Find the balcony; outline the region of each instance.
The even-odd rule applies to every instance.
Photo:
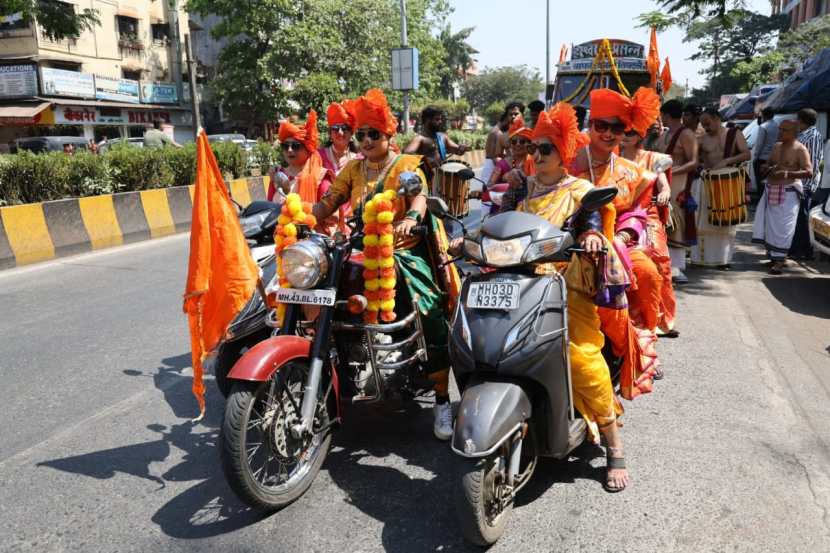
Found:
[[[58,50],[68,52],[73,52],[77,51],[77,40],[73,38],[68,38],[57,40],[49,36],[41,30],[40,35],[40,41],[43,46],[50,49]]]
[[[137,36],[133,35],[121,34],[118,38],[118,43],[119,51],[122,57],[137,57],[139,58],[143,57],[145,49],[145,44]]]

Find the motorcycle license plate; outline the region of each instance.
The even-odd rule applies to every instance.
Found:
[[[467,307],[477,309],[490,309],[513,310],[519,308],[519,302],[520,288],[518,283],[510,282],[482,282],[471,284],[467,299]]]
[[[316,290],[301,290],[289,288],[279,288],[276,293],[276,300],[281,303],[298,304],[320,306],[334,306],[336,293],[335,290],[328,290],[324,289]]]

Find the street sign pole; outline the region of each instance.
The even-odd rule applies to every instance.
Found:
[[[193,118],[194,140],[198,138],[198,134],[202,126],[200,112],[200,108],[197,96],[196,81],[196,63],[193,57],[190,40],[190,36],[188,33],[185,37],[185,44],[186,58],[188,71],[191,100],[191,106]]]
[[[402,48],[408,47],[407,25],[406,16],[406,5],[405,0],[400,0],[401,26],[401,44]],[[403,130],[406,134],[409,130],[410,108],[409,103],[409,90],[403,90]]]

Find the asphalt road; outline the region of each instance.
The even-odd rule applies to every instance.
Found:
[[[279,513],[265,518],[238,503],[220,473],[215,445],[223,404],[209,380],[208,415],[199,425],[189,422],[198,410],[190,392],[190,362],[186,322],[180,308],[187,259],[187,238],[177,237],[0,273],[0,366],[3,423],[0,427],[0,551],[19,552],[229,552],[475,551],[460,540],[451,511],[450,448],[432,438],[430,406],[404,413],[358,411],[340,434],[315,484],[303,498]],[[711,552],[830,552],[830,278],[827,264],[814,264],[774,279],[759,270],[759,250],[743,246],[733,273],[691,270],[692,283],[678,292],[681,338],[659,343],[667,375],[652,394],[626,404],[624,436],[634,484],[624,493],[609,496],[601,488],[605,462],[599,450],[584,446],[566,461],[542,463],[531,485],[521,493],[506,535],[492,551]]]

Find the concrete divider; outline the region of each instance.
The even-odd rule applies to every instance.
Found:
[[[189,231],[192,211],[193,185],[189,186],[147,190],[11,206],[0,208],[0,270],[61,257]],[[267,176],[237,179],[230,182],[229,187],[234,200],[245,207],[253,201],[266,199],[270,180]],[[461,158],[473,167],[480,167],[484,161],[484,151],[475,151],[464,154]]]

